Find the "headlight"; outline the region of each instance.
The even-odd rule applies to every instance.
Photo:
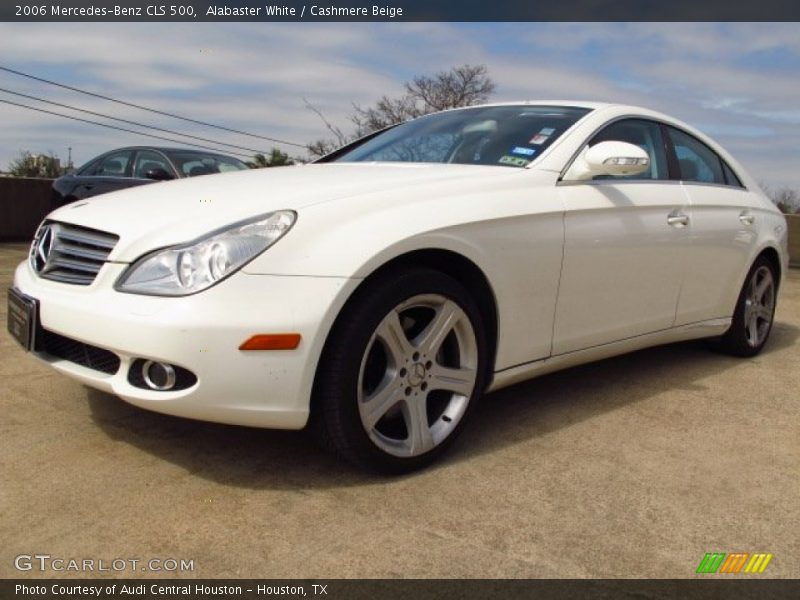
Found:
[[[159,250],[143,257],[134,263],[122,276],[115,287],[118,291],[151,295],[182,296],[202,291],[235,272],[281,238],[294,224],[297,215],[292,211],[279,211],[240,222],[190,243]]]

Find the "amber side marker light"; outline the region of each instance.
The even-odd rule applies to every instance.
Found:
[[[258,350],[294,350],[299,344],[301,339],[301,335],[296,333],[288,334],[261,334],[253,335],[239,346],[239,350],[249,351]]]

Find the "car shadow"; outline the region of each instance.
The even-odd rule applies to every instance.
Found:
[[[662,391],[675,390],[701,394],[708,389],[703,380],[743,364],[743,360],[714,352],[704,340],[656,347],[568,369],[509,387],[487,395],[478,406],[456,446],[430,470],[446,469],[448,465],[548,434],[624,406],[644,401]],[[363,473],[338,460],[320,448],[308,431],[279,431],[215,424],[163,415],[135,407],[111,395],[87,387],[88,402],[94,422],[110,438],[177,465],[199,477],[232,486],[254,489],[316,489],[383,484],[387,479]],[[800,328],[777,322],[768,345],[754,361],[769,360],[769,355],[798,343]]]
[[[459,453],[463,459],[513,444],[520,440],[541,437],[558,430],[622,407],[644,401],[660,393],[674,391],[691,393],[698,399],[709,393],[710,386],[704,381],[727,371],[741,368],[747,364],[768,361],[771,354],[798,344],[800,329],[792,325],[776,323],[768,344],[756,358],[744,359],[721,353],[708,340],[698,340],[659,346],[575,367],[524,382],[487,395],[480,404],[463,434],[467,441]]]

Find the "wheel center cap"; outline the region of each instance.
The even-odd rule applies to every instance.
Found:
[[[408,378],[408,382],[410,385],[415,387],[420,385],[424,380],[427,374],[427,370],[423,364],[418,362],[418,363],[413,364],[409,370]]]

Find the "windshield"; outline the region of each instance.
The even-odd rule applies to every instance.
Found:
[[[591,110],[577,107],[515,105],[479,107],[432,114],[396,126],[333,158],[337,162],[382,161],[446,163],[524,167],[534,160],[565,131]]]
[[[180,173],[180,177],[191,177],[201,175],[216,173],[222,173],[230,171],[245,170],[249,168],[245,163],[234,158],[221,155],[195,153],[193,152],[167,152],[168,156]]]

